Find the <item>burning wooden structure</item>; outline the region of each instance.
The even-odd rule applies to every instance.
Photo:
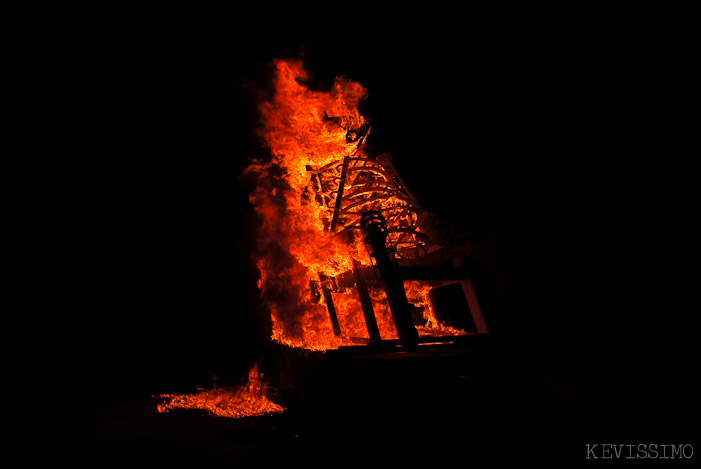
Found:
[[[374,158],[353,153],[320,169],[308,168],[311,174],[311,183],[306,194],[313,194],[314,199],[333,213],[328,229],[331,234],[345,239],[349,244],[357,237],[362,238],[372,264],[364,267],[354,260],[352,270],[330,277],[321,274],[319,284],[335,334],[339,337],[343,335],[331,293],[355,288],[363,312],[369,339],[350,337],[351,341],[367,344],[374,347],[382,346],[383,342],[378,326],[368,284],[383,288],[401,346],[407,349],[415,349],[419,342],[435,342],[439,338],[428,335],[420,339],[416,326],[426,325],[417,314],[413,314],[405,292],[404,281],[422,282],[427,286],[432,309],[440,317],[447,319],[466,311],[451,311],[436,300],[437,290],[456,283],[460,286],[475,328],[474,333],[487,334],[488,328],[469,275],[462,261],[442,235],[432,215],[423,209],[404,183],[393,166],[391,156],[386,153]],[[358,141],[357,151],[365,141],[371,130],[347,129],[346,141]]]
[[[378,395],[365,389],[383,389],[393,396],[426,396],[451,389],[459,393],[472,384],[471,377],[484,372],[484,351],[490,349],[490,332],[473,279],[479,269],[463,244],[446,235],[435,217],[423,208],[399,175],[389,153],[373,154],[365,146],[373,127],[357,110],[367,91],[359,84],[339,77],[330,91],[311,91],[305,83],[308,77],[300,61],[276,60],[275,94],[260,106],[262,121],[259,133],[271,153],[271,161],[254,161],[247,170],[257,178],[251,200],[260,218],[256,255],[262,303],[270,310],[273,340],[262,363],[274,393],[300,398],[322,409],[330,399],[341,398],[348,403],[363,395],[361,407],[376,406]],[[192,395],[163,395],[171,401],[158,407],[162,412],[174,408],[198,408],[223,416],[261,415],[282,410],[268,399],[257,367],[249,377],[248,385],[233,389],[217,388]],[[436,401],[446,396],[435,394]]]
[[[414,371],[402,375],[403,366],[386,367],[383,361],[366,362],[362,356],[413,358],[419,354],[425,366],[419,374],[430,375],[436,370],[447,370],[448,379],[469,374],[470,370],[456,371],[461,365],[455,352],[487,344],[491,334],[473,279],[478,266],[466,253],[465,245],[446,235],[437,218],[423,208],[399,175],[389,153],[371,154],[366,145],[373,126],[358,112],[358,105],[367,92],[360,84],[340,77],[330,90],[316,91],[307,87],[308,75],[300,61],[280,60],[275,62],[274,94],[260,106],[262,124],[258,132],[271,154],[270,161],[253,161],[248,171],[258,177],[251,199],[261,221],[258,237],[257,263],[260,274],[259,286],[264,305],[270,310],[274,343],[273,367],[265,371],[276,389],[304,396],[320,375],[324,384],[319,388],[349,389],[349,383],[367,383],[367,373],[374,369],[377,383],[384,380],[391,388],[404,379],[413,379]],[[350,362],[341,357],[357,357]]]
[[[434,216],[423,208],[396,171],[390,154],[372,155],[365,146],[372,128],[369,121],[358,112],[358,105],[368,92],[359,84],[340,76],[329,91],[313,91],[306,85],[308,75],[300,61],[280,60],[275,62],[275,94],[260,106],[262,123],[259,132],[272,157],[270,162],[255,161],[248,170],[259,178],[251,199],[261,219],[257,265],[261,275],[259,285],[264,302],[270,308],[274,340],[289,346],[311,350],[332,350],[340,347],[401,348],[412,351],[421,343],[450,342],[464,336],[489,334],[489,330],[460,245],[446,238]]]

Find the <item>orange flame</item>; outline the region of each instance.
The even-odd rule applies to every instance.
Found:
[[[223,417],[236,418],[260,416],[282,412],[286,409],[267,399],[267,386],[263,379],[263,374],[258,371],[257,363],[250,371],[247,384],[237,388],[224,387],[201,391],[195,394],[163,394],[156,397],[170,400],[157,405],[158,412],[165,413],[174,409],[189,409],[204,410],[213,415]]]
[[[272,319],[272,339],[284,344],[315,350],[325,350],[339,347],[354,337],[367,338],[367,331],[359,301],[353,291],[336,291],[332,294],[343,336],[335,336],[324,298],[312,285],[318,285],[323,277],[333,277],[353,269],[353,260],[364,266],[372,264],[362,240],[342,238],[329,230],[333,212],[320,201],[308,195],[311,177],[310,168],[320,168],[335,164],[350,155],[364,155],[364,148],[346,137],[349,128],[357,129],[369,124],[358,110],[358,106],[367,95],[367,90],[360,84],[343,77],[337,78],[330,90],[325,92],[311,90],[303,83],[310,78],[299,60],[275,60],[274,95],[260,106],[261,124],[259,134],[273,157],[269,162],[254,161],[246,171],[257,178],[256,188],[250,197],[261,221],[258,237],[257,266],[261,275],[258,284]],[[372,287],[370,291],[382,339],[396,339],[397,335],[383,291]],[[411,302],[423,306],[430,331],[438,330],[427,300],[428,288],[413,287],[407,293]],[[461,331],[443,331],[443,335]]]

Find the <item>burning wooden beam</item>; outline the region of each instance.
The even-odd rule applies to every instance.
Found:
[[[414,326],[404,288],[403,282],[391,257],[386,245],[387,235],[387,228],[382,214],[376,211],[368,211],[361,217],[361,225],[365,236],[365,240],[372,248],[371,256],[375,259],[382,275],[389,303],[396,329],[403,347],[410,350],[415,348],[418,343],[418,334]]]
[[[362,275],[357,261],[354,260],[353,267],[356,285],[369,335],[370,339],[370,345],[378,345],[381,341],[381,337],[371,300],[367,285]]]
[[[328,286],[330,280],[327,276],[322,273],[319,273],[320,283],[321,288],[324,298],[333,330],[334,334],[339,338],[342,334],[337,313],[331,292]]]

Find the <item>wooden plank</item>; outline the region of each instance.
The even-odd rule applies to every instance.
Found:
[[[341,337],[341,330],[340,325],[335,307],[331,293],[329,289],[326,284],[328,280],[327,276],[321,273],[319,273],[320,282],[322,291],[325,301],[334,333],[337,337]]]
[[[481,349],[494,346],[494,342],[489,334],[472,333],[470,334],[455,336],[421,336],[419,340],[419,351],[424,347],[431,347],[434,345],[442,350],[451,350],[456,348]],[[391,352],[401,351],[400,345],[400,341],[396,339],[382,340],[378,345],[370,345],[369,339],[361,338],[351,338],[356,345],[341,346],[336,350],[330,350],[326,353],[335,354],[379,354]]]
[[[353,266],[357,289],[370,339],[370,345],[376,345],[382,341],[376,318],[375,316],[371,298],[366,284],[357,261],[353,258]]]
[[[400,266],[398,268],[401,278],[406,281],[411,280],[435,280],[448,281],[452,280],[457,281],[464,280],[467,276],[467,271],[464,267],[452,266],[439,266],[435,267],[421,266]]]
[[[342,171],[339,184],[331,225],[330,230],[332,233],[335,232],[341,208],[343,196],[345,181],[349,163],[349,157],[345,157],[343,162]]]
[[[471,280],[468,277],[460,282],[466,297],[468,304],[471,313],[478,332],[484,334],[490,333],[489,331],[476,295]]]

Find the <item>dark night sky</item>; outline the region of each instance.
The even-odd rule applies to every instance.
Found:
[[[241,30],[245,17],[232,26],[163,22],[101,32],[99,24],[73,38],[55,67],[65,78],[55,97],[70,130],[62,139],[67,199],[61,206],[58,223],[72,248],[59,255],[60,274],[71,286],[61,291],[69,359],[86,381],[111,389],[161,390],[171,384],[199,381],[212,374],[236,374],[255,358],[265,322],[255,314],[256,274],[249,261],[255,221],[239,174],[250,158],[264,154],[251,132],[255,119],[254,90],[264,88],[271,58],[304,53],[316,87],[328,86],[338,74],[360,82],[370,91],[365,113],[373,119],[373,144],[394,154],[399,172],[424,205],[462,231],[499,231],[513,276],[516,305],[510,316],[514,327],[528,331],[528,341],[561,356],[561,348],[580,361],[588,349],[596,365],[638,349],[642,357],[630,363],[637,371],[653,359],[687,364],[682,300],[685,279],[678,266],[686,251],[678,246],[691,220],[683,201],[690,195],[687,161],[674,159],[676,135],[686,131],[678,117],[690,68],[675,45],[684,42],[684,30],[662,40],[653,31],[619,32],[615,24],[597,29],[568,23],[547,28],[454,22],[439,28],[400,26],[390,28],[380,20],[358,23],[346,35],[333,28],[278,28],[268,24]],[[648,339],[662,346],[650,352]]]

